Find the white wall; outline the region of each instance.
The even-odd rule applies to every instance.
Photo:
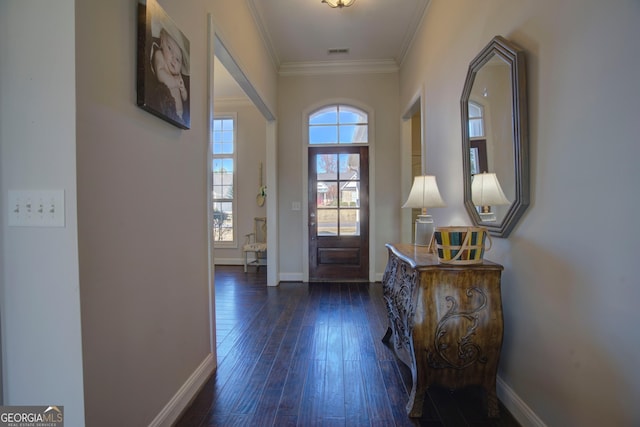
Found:
[[[370,206],[371,215],[375,217],[375,224],[370,225],[370,240],[375,249],[374,272],[381,277],[386,264],[386,250],[383,243],[399,239],[400,210],[399,177],[400,158],[399,141],[398,77],[396,73],[358,75],[349,74],[316,76],[308,75],[280,77],[278,94],[279,140],[278,158],[279,212],[280,273],[286,280],[301,280],[303,269],[303,251],[307,250],[303,245],[303,224],[302,211],[292,211],[292,202],[307,203],[302,198],[306,177],[303,177],[302,153],[305,148],[303,138],[305,130],[303,112],[322,103],[337,100],[351,100],[368,106],[374,111],[373,130],[369,137],[374,146],[374,155],[370,159],[370,184],[374,183],[375,193],[370,195],[372,202]]]
[[[62,0],[54,2],[1,0],[0,5],[0,204],[2,255],[0,282],[0,296],[4,405],[64,405],[66,425],[84,425],[83,387],[77,242],[75,128],[75,59],[74,0]],[[7,227],[7,191],[12,190],[65,190],[65,228]]]
[[[532,203],[509,239],[494,239],[495,246],[486,257],[504,264],[503,299],[505,314],[505,336],[499,376],[544,424],[554,426],[640,425],[640,372],[636,367],[640,355],[637,302],[640,298],[636,268],[636,243],[640,238],[636,217],[640,204],[638,157],[638,111],[640,63],[640,3],[635,0],[598,1],[594,0],[539,0],[513,1],[432,0],[421,30],[401,71],[401,109],[407,108],[414,93],[424,85],[425,150],[428,171],[435,173],[449,207],[432,212],[437,222],[447,224],[469,223],[463,204],[459,101],[469,62],[494,35],[501,34],[527,50]]]
[[[277,83],[277,73],[269,55],[251,12],[246,1],[208,0],[207,4],[208,10],[212,13],[216,34],[224,44],[229,53],[243,72],[259,96],[271,113],[275,113],[278,94]]]

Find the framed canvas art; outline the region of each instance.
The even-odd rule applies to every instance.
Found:
[[[182,129],[190,129],[190,77],[189,70],[190,58],[189,41],[163,9],[159,5],[156,0],[139,0],[138,5],[137,77],[137,105],[160,118]]]

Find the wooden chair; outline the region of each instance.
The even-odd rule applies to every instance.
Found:
[[[244,271],[246,274],[248,265],[256,265],[258,269],[262,265],[266,265],[267,255],[267,234],[266,217],[256,217],[254,220],[254,231],[245,235],[246,240],[243,246],[244,264]],[[249,260],[248,254],[253,252],[253,260]]]

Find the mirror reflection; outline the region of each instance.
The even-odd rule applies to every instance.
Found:
[[[507,237],[529,204],[528,153],[526,107],[526,89],[524,54],[522,50],[500,36],[496,36],[474,59],[470,64],[461,100],[462,120],[464,191],[465,206],[474,224],[486,227],[493,236]]]
[[[483,222],[502,222],[515,196],[515,175],[513,165],[513,134],[511,102],[512,98],[510,66],[500,55],[492,54],[490,58],[476,74],[468,102],[468,116],[470,147],[470,172],[472,176],[472,200]]]

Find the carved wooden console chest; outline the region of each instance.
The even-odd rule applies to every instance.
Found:
[[[421,417],[425,392],[430,385],[436,384],[452,389],[474,385],[481,386],[486,392],[489,417],[498,417],[499,413],[496,391],[496,376],[503,336],[503,320],[500,284],[502,266],[485,260],[483,264],[459,266],[439,264],[436,256],[427,252],[427,248],[406,244],[387,244],[389,259],[383,278],[384,297],[388,313],[389,327],[383,340],[411,370],[414,381],[406,409],[411,417]]]

